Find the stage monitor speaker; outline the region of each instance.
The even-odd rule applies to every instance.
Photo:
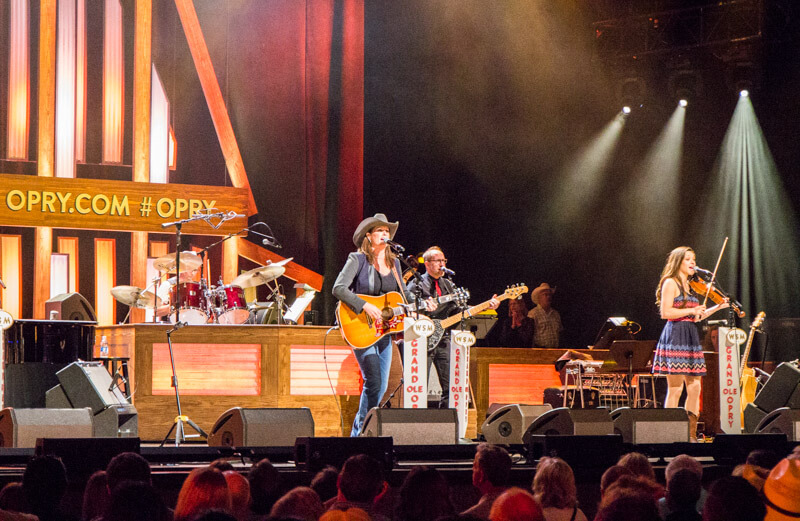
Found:
[[[587,409],[599,407],[599,390],[595,388],[584,388],[579,395],[574,386],[568,386],[566,391],[567,395],[566,403],[566,407],[575,408],[585,408]],[[544,390],[543,397],[543,402],[551,405],[553,409],[558,408],[565,407],[564,395],[564,391],[563,387],[549,387]],[[581,400],[581,393],[583,396],[583,400]]]
[[[7,407],[24,408],[46,408],[46,395],[49,389],[59,384],[56,373],[66,365],[38,362],[26,362],[24,363],[14,363],[6,365],[4,374],[5,390],[2,403]]]
[[[45,401],[46,408],[53,409],[64,409],[73,408],[72,404],[67,397],[63,390],[63,388],[60,384],[53,387],[46,392]]]
[[[610,412],[614,427],[614,432],[621,435],[624,443],[643,444],[673,443],[680,442],[689,442],[689,419],[687,411],[681,408],[657,409],[644,408],[640,409],[634,409],[627,407],[622,407]]]
[[[351,455],[365,454],[371,456],[382,464],[386,473],[390,472],[394,465],[394,457],[393,442],[391,437],[300,437],[296,439],[294,456],[296,465],[306,471],[315,472],[330,464],[340,470],[343,464]]]
[[[594,469],[597,474],[595,478],[599,480],[601,474],[609,467],[613,465],[618,461],[623,449],[623,443],[621,435],[587,435],[583,436],[567,435],[533,435],[528,438],[526,444],[528,461],[538,460],[544,457],[558,457],[565,460],[574,469]]]
[[[96,315],[94,309],[84,297],[78,293],[63,293],[51,298],[45,302],[45,317],[55,317],[55,320],[84,321],[96,322]]]
[[[781,433],[787,436],[788,441],[793,442],[800,441],[800,409],[793,409],[786,407],[782,407],[766,414],[757,427],[755,433]]]
[[[87,408],[77,409],[51,409],[41,408],[35,409],[13,408],[8,407],[0,411],[0,448],[32,448],[36,446],[37,438],[58,438],[66,435],[76,438],[93,438],[93,424],[91,411]]]
[[[36,456],[47,455],[54,455],[60,458],[67,470],[68,479],[75,482],[85,482],[96,470],[105,470],[113,457],[124,452],[140,452],[140,438],[96,438],[90,439],[62,438],[40,438],[36,441],[35,452]]]
[[[481,433],[488,442],[494,444],[522,444],[524,434],[533,421],[543,414],[553,409],[550,404],[529,405],[519,404],[509,404],[495,410],[484,422],[481,427]]]
[[[233,447],[261,446],[284,447],[293,447],[297,437],[314,437],[314,422],[311,412],[308,408],[285,409],[275,408],[247,408],[235,407],[224,412],[216,421],[208,437],[208,445],[214,447],[228,446]]]
[[[457,413],[455,409],[382,409],[377,407],[370,410],[365,418],[361,434],[362,437],[375,437],[388,436],[392,437],[394,445],[452,445],[458,443],[458,428]]]
[[[731,434],[717,433],[713,439],[711,450],[715,462],[719,465],[729,465],[734,466],[745,462],[748,456],[753,450],[764,449],[773,451],[777,454],[787,454],[792,450],[785,434],[779,433],[743,434]]]
[[[138,414],[136,408],[132,405],[113,405],[93,416],[95,436],[108,438],[113,437],[135,438],[138,437]]]
[[[762,410],[753,403],[748,403],[743,411],[744,423],[744,433],[757,433],[757,428],[766,415],[767,411]]]
[[[614,434],[614,425],[607,408],[587,409],[572,409],[561,407],[546,412],[537,418],[528,428],[523,436],[523,440],[526,445],[529,443],[528,438],[533,435],[607,435]]]
[[[800,384],[800,369],[796,364],[789,362],[783,362],[776,367],[769,379],[755,398],[753,403],[762,410],[769,412],[779,408],[786,407],[795,392]]]
[[[118,405],[129,405],[128,401],[119,388],[115,386],[108,371],[101,362],[74,362],[56,373],[63,389],[67,397],[74,407],[88,407],[92,409],[93,414],[97,414],[108,407]]]

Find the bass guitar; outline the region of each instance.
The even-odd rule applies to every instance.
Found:
[[[428,338],[428,351],[433,350],[439,342],[444,334],[447,328],[456,324],[464,318],[468,318],[489,308],[492,300],[488,300],[477,305],[471,307],[463,311],[444,319],[439,320],[433,319],[434,327],[434,331]],[[519,297],[523,294],[528,292],[528,287],[523,284],[517,284],[507,288],[503,294],[496,298],[501,301],[509,298],[513,299]]]
[[[356,313],[347,305],[341,302],[337,304],[335,313],[344,340],[354,349],[362,349],[368,347],[386,335],[403,332],[403,318],[410,311],[418,311],[425,308],[425,303],[421,302],[414,305],[405,304],[402,295],[397,292],[393,291],[379,296],[374,296],[359,294],[359,298],[378,307],[382,315],[381,320],[376,321],[364,312]],[[439,304],[450,302],[466,302],[469,298],[469,291],[463,288],[457,288],[453,293],[433,298]]]
[[[765,318],[765,312],[761,311],[755,318],[750,327],[750,332],[740,366],[740,394],[741,410],[743,415],[746,406],[754,401],[758,383],[754,369],[747,366],[747,362],[750,352],[755,331],[759,329]]]

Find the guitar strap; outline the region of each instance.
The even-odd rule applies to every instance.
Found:
[[[404,304],[408,304],[405,293],[404,286],[398,274],[396,267],[396,261],[392,266],[392,272],[396,281],[398,285],[398,290],[401,295]]]

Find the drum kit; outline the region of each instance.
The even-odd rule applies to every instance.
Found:
[[[272,291],[272,299],[282,305],[283,298],[275,280],[286,272],[285,266],[294,258],[289,258],[252,269],[236,277],[231,284],[223,284],[221,278],[218,285],[209,285],[202,273],[199,281],[189,280],[194,271],[203,266],[202,256],[186,250],[180,254],[180,273],[176,273],[177,258],[174,253],[155,259],[152,266],[161,273],[147,288],[143,289],[133,286],[116,286],[110,291],[116,300],[133,308],[154,309],[154,321],[168,315],[169,323],[176,323],[179,315],[181,321],[191,325],[214,324],[241,324],[252,323],[256,308],[247,304],[244,289],[266,284]],[[158,295],[167,293],[159,290],[161,284],[169,284],[169,303]],[[162,281],[162,274],[175,274],[167,282]]]

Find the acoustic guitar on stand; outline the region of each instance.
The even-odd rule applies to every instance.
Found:
[[[747,366],[747,362],[750,352],[755,331],[759,330],[765,318],[765,312],[761,311],[755,318],[750,327],[750,332],[740,366],[740,392],[741,410],[743,415],[746,406],[754,401],[758,383],[754,369]]]
[[[404,304],[403,298],[400,293],[393,291],[383,295],[377,296],[358,294],[359,298],[378,307],[381,311],[382,317],[380,321],[375,321],[364,312],[356,313],[346,304],[339,302],[336,308],[336,317],[341,329],[344,340],[354,349],[361,349],[369,347],[385,335],[403,332],[403,319],[408,311],[418,311],[425,308],[424,302],[413,305]],[[469,291],[464,288],[457,288],[453,293],[436,297],[434,300],[439,304],[450,302],[466,302],[470,297]]]

